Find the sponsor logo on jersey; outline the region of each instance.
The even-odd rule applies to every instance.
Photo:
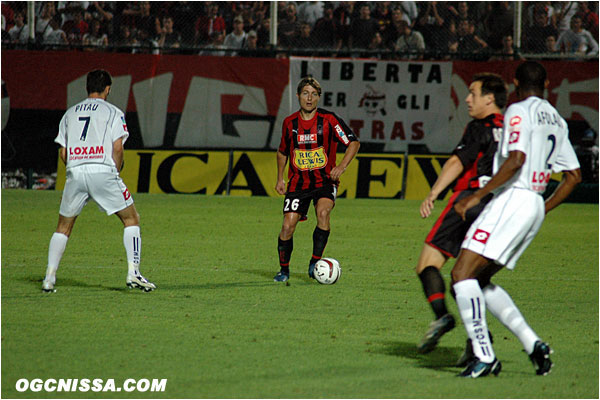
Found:
[[[307,150],[295,149],[294,156],[294,165],[300,170],[311,170],[320,169],[325,167],[327,163],[327,157],[323,148],[324,147],[318,147],[320,148]]]
[[[104,157],[104,150],[103,146],[79,146],[77,147],[69,147],[69,160],[99,159]]]
[[[474,234],[473,237],[474,240],[480,242],[484,244],[486,243],[489,237],[489,233],[480,229],[477,229]]]
[[[129,200],[131,197],[131,195],[127,188],[122,193],[125,201]]]
[[[520,131],[514,131],[510,133],[509,140],[509,144],[513,144],[518,142],[520,133]]]
[[[551,178],[552,172],[550,171],[544,172],[546,171],[538,172],[534,171],[532,179],[532,190],[533,190],[539,193],[543,193],[546,189],[547,185]]]
[[[125,120],[123,116],[121,116],[121,118],[123,126],[123,130],[126,132],[128,132],[127,126]]]
[[[347,145],[349,144],[349,140],[345,134],[345,133],[338,123],[337,125],[336,123],[335,127],[334,127],[340,138],[346,146]]]
[[[296,137],[298,137],[298,143],[301,144],[313,143],[317,143],[317,134],[300,134]]]
[[[522,120],[520,116],[516,116],[511,118],[509,123],[511,127],[512,126],[518,125],[521,121]]]

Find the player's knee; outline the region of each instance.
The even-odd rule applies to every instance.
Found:
[[[295,230],[295,224],[289,223],[284,222],[281,232],[280,237],[285,240],[289,239],[293,234]]]
[[[70,235],[72,231],[72,226],[61,226],[59,225],[56,230],[56,233],[59,233],[64,235],[68,237],[70,237]]]
[[[452,282],[453,284],[469,278],[465,275],[465,270],[463,267],[462,269],[460,265],[455,265],[451,272],[451,276]]]
[[[326,208],[327,209],[322,209],[317,212],[317,218],[320,224],[321,223],[328,223],[330,218],[330,209]]]

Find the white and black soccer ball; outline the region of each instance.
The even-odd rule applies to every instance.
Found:
[[[317,281],[321,284],[330,285],[336,283],[341,275],[341,269],[340,265],[338,261],[332,258],[323,258],[316,262],[314,272],[314,276]]]

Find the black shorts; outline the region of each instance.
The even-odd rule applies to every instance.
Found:
[[[462,243],[470,226],[477,218],[488,202],[492,199],[493,195],[489,194],[483,198],[477,206],[468,210],[466,214],[466,222],[454,211],[454,205],[460,200],[474,193],[475,190],[468,189],[453,194],[449,200],[448,204],[439,217],[430,231],[425,241],[429,245],[437,249],[447,257],[451,257],[456,258],[460,251]]]
[[[316,189],[287,193],[284,201],[283,212],[285,214],[291,212],[299,213],[301,216],[300,220],[302,221],[306,220],[308,211],[311,201],[312,201],[315,207],[319,199],[324,198],[330,199],[335,203],[337,192],[337,186],[333,185],[327,185]]]

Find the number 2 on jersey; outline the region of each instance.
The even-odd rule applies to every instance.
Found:
[[[88,117],[79,117],[79,121],[85,121],[85,123],[80,139],[81,141],[85,141],[86,139],[87,134],[91,117],[87,116]]]
[[[555,135],[551,134],[549,136],[548,134],[547,140],[550,141],[552,146],[549,154],[548,155],[546,162],[547,164],[547,169],[551,169],[552,167],[552,165],[548,162],[550,159],[555,149],[556,143],[556,139]]]

